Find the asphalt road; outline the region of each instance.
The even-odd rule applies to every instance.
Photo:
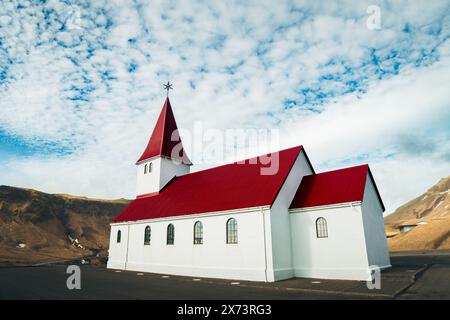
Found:
[[[420,251],[412,253],[400,253],[396,254],[392,261],[398,265],[401,264],[405,265],[420,264],[426,263],[430,266],[411,287],[401,295],[397,299],[443,299],[450,300],[450,250],[437,250],[435,251]]]
[[[163,279],[161,275],[145,274],[140,275],[136,272],[116,272],[112,270],[87,266],[81,266],[81,290],[67,290],[66,281],[69,275],[65,273],[67,266],[47,266],[45,267],[13,268],[0,269],[0,299],[181,299],[253,299],[257,300],[264,299],[325,299],[331,297],[321,294],[308,294],[304,293],[300,296],[285,290],[242,287],[223,282],[215,284],[195,281],[191,278],[171,277]]]
[[[15,268],[0,268],[0,299],[176,299],[180,300],[193,299],[218,299],[222,300],[237,299],[263,300],[272,299],[369,299],[378,297],[352,295],[348,294],[344,295],[337,292],[295,291],[284,288],[268,286],[264,287],[253,285],[232,284],[232,281],[221,280],[197,279],[186,277],[165,277],[161,275],[133,272],[120,272],[92,266],[81,266],[81,290],[67,290],[66,281],[69,276],[66,272],[67,266],[61,265],[47,266]],[[450,251],[442,251],[424,254],[419,252],[414,253],[394,255],[392,259],[393,265],[406,267],[413,266],[423,266],[423,264],[430,264],[429,268],[418,278],[416,282],[396,298],[401,299],[450,299]]]

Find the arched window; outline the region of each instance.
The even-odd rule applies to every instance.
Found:
[[[152,163],[150,163],[152,162],[148,163],[148,173],[151,173],[152,171]]]
[[[149,165],[145,164],[144,169],[144,174],[148,173],[147,172],[147,166]]]
[[[197,221],[194,225],[194,244],[203,244],[203,226],[201,222],[199,221]]]
[[[117,243],[120,243],[121,241],[121,230],[118,230],[117,235]]]
[[[226,226],[226,239],[228,244],[237,244],[238,242],[237,225],[237,221],[233,218],[231,218],[227,221]]]
[[[174,240],[175,232],[173,224],[169,224],[167,228],[167,245],[172,245],[174,244]]]
[[[151,230],[150,226],[146,226],[145,230],[144,239],[144,245],[149,245],[151,240]]]
[[[328,236],[327,222],[325,218],[321,217],[319,217],[316,221],[316,230],[317,238],[327,238]]]

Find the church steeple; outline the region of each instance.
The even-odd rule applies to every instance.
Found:
[[[150,139],[146,148],[140,158],[138,159],[137,164],[145,160],[158,156],[163,156],[169,159],[183,163],[188,165],[192,164],[185,152],[182,143],[181,138],[178,133],[178,129],[172,109],[169,98],[167,97],[164,104]]]
[[[136,191],[137,197],[142,197],[151,196],[157,194],[176,176],[180,176],[189,173],[192,164],[185,152],[179,135],[177,126],[170,102],[168,96],[164,104],[153,131],[150,139],[143,153],[136,163],[137,167],[137,184]]]

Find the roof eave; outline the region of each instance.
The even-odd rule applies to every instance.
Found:
[[[358,201],[340,202],[342,203],[329,204],[313,206],[308,207],[294,208],[289,208],[289,213],[305,212],[310,211],[323,210],[337,208],[346,207],[361,206],[362,202],[361,200],[356,200]]]
[[[178,163],[183,164],[190,166],[194,164],[189,160],[189,162],[187,162],[180,160],[174,159],[170,157],[160,154],[158,155],[152,156],[147,158],[138,160],[135,164],[136,165],[138,165],[148,161],[151,161],[159,157],[167,159]]]

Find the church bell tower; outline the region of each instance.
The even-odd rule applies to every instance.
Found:
[[[177,126],[170,102],[169,98],[167,97],[157,121],[147,146],[143,153],[136,163],[137,169],[137,178],[136,197],[141,198],[156,195],[176,176],[180,176],[189,173],[192,164],[185,152],[179,135]]]

